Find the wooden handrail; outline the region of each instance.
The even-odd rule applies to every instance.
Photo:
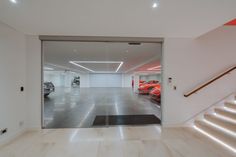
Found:
[[[224,72],[211,79],[205,83],[204,83],[190,91],[185,94],[184,93],[184,97],[188,97],[202,89],[211,84],[217,80],[224,76],[232,71],[234,71],[236,68],[236,66],[233,66],[235,67],[230,67],[232,68],[228,69]]]

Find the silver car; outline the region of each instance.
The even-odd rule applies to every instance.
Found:
[[[55,87],[52,82],[44,82],[43,86],[44,90],[44,95],[45,97],[49,95],[50,93],[55,91]]]

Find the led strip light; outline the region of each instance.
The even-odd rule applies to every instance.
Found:
[[[227,121],[229,121],[236,124],[236,121],[234,119],[220,115],[216,113],[213,113],[214,115],[218,117]]]
[[[119,65],[115,72],[117,73],[123,64],[125,62],[119,61],[70,61],[68,62],[74,65],[89,71],[95,73],[97,72],[98,73],[102,71],[95,71],[84,66],[83,66],[80,64],[78,63],[102,63],[109,64],[118,63]]]
[[[149,70],[151,71],[152,70],[161,70],[161,65],[153,67],[146,69]]]
[[[195,129],[206,136],[210,138],[216,142],[222,145],[232,151],[232,152],[236,153],[236,149],[233,147],[225,143],[219,139],[206,132],[195,125],[193,126],[194,128]]]
[[[210,125],[218,129],[231,135],[235,137],[236,137],[236,133],[227,129],[224,128],[220,126],[205,119],[204,118],[204,122],[205,122]]]
[[[236,114],[236,110],[226,107],[224,107],[225,110]]]

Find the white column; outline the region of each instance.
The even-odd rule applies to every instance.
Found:
[[[134,90],[137,91],[139,87],[139,76],[140,75],[136,74],[134,76]]]

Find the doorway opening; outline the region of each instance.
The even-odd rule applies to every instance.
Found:
[[[42,83],[42,124],[43,128],[84,128],[123,125],[138,125],[161,124],[161,98],[162,68],[161,64],[162,54],[162,43],[160,40],[152,41],[134,42],[121,40],[121,41],[108,40],[104,41],[98,40],[97,41],[91,40],[42,40],[42,54],[43,58],[42,67],[42,72],[43,76]]]

